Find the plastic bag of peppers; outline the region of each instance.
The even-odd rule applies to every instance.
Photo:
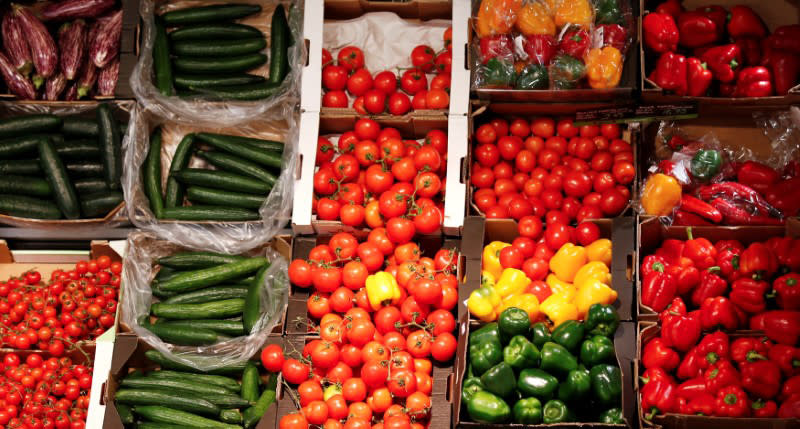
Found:
[[[634,31],[634,22],[630,9],[630,2],[619,0],[536,0],[532,1],[512,0],[481,0],[474,14],[473,70],[473,88],[511,88],[525,90],[538,90],[549,89],[564,90],[582,88],[604,89],[617,87],[621,77],[626,53],[632,42]]]

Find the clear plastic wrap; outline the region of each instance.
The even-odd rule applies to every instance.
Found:
[[[151,305],[154,299],[150,285],[157,272],[153,263],[156,259],[187,249],[143,232],[135,232],[128,236],[126,256],[124,260],[122,285],[125,298],[121,302],[122,308],[120,313],[121,323],[157,350],[165,354],[169,359],[202,371],[208,371],[243,362],[251,358],[261,348],[274,327],[281,321],[287,304],[289,283],[287,269],[287,261],[271,247],[265,247],[248,252],[247,256],[264,256],[271,262],[265,277],[266,281],[261,287],[261,315],[252,332],[246,336],[231,338],[212,345],[199,347],[179,346],[166,343],[146,329],[139,325],[138,320],[149,315]]]
[[[283,4],[286,8],[288,21],[294,43],[289,48],[289,72],[276,95],[257,101],[211,101],[203,97],[163,96],[153,83],[153,67],[152,54],[155,37],[154,15],[164,12],[197,6],[204,6],[225,3],[217,0],[185,0],[170,2],[159,0],[140,0],[140,13],[142,20],[141,42],[139,48],[139,59],[131,75],[131,87],[138,101],[150,111],[170,120],[192,123],[196,121],[213,122],[221,126],[229,126],[246,121],[253,117],[264,114],[271,109],[285,103],[291,104],[297,102],[301,70],[306,56],[302,33],[302,20],[303,2],[284,0],[239,0],[240,3],[259,4],[262,8],[261,13],[236,21],[262,30],[266,37],[269,51],[271,18],[273,12],[278,4]],[[268,62],[250,73],[267,77],[269,73],[269,58]]]
[[[197,123],[191,125],[164,120],[149,112],[140,112],[130,127],[123,144],[125,148],[125,169],[123,175],[123,185],[129,216],[135,225],[171,242],[188,247],[230,253],[239,253],[256,247],[268,241],[286,225],[291,217],[291,205],[294,181],[292,177],[297,160],[296,149],[298,145],[299,131],[296,125],[294,109],[286,104],[237,126],[224,128],[217,125]],[[141,172],[149,147],[150,134],[158,126],[162,126],[162,189],[166,180],[173,154],[181,138],[191,132],[203,131],[281,141],[285,143],[282,158],[282,169],[277,181],[259,210],[262,220],[242,222],[195,221],[197,222],[161,220],[155,218],[143,189]],[[207,168],[207,163],[194,157],[190,162],[189,167]]]

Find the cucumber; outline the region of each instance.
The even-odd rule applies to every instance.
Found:
[[[116,404],[116,409],[121,421],[125,425],[132,425],[135,421],[131,408],[129,406],[119,403],[121,404]]]
[[[272,96],[276,94],[280,88],[280,84],[267,82],[244,85],[239,85],[212,87],[206,88],[190,87],[188,92],[180,96],[202,96],[209,99],[228,100],[246,101],[261,100]]]
[[[163,368],[186,372],[191,372],[197,374],[189,374],[193,376],[204,377],[208,374],[215,375],[222,375],[233,374],[240,375],[245,367],[244,363],[239,363],[228,365],[224,367],[209,371],[201,372],[191,367],[171,360],[156,350],[149,350],[145,352],[146,358],[159,365]],[[152,373],[147,375],[150,376]]]
[[[226,21],[230,21],[246,17],[261,12],[261,6],[250,4],[228,3],[230,4],[222,4],[187,8],[168,12],[161,15],[167,27],[210,23],[221,23]]]
[[[187,397],[185,393],[173,392],[175,393],[152,389],[136,389],[125,388],[117,390],[115,394],[115,402],[136,406],[143,405],[168,405],[174,408],[186,411],[215,416],[219,414],[220,408],[209,401],[196,397]],[[134,411],[139,408],[135,406]]]
[[[156,261],[159,265],[182,270],[208,268],[224,264],[242,261],[249,258],[239,255],[231,255],[213,252],[180,252],[172,255],[160,258]]]
[[[173,59],[173,65],[176,71],[190,73],[234,73],[245,72],[256,68],[266,63],[267,59],[266,55],[259,53],[248,54],[221,58],[211,57],[177,57]]]
[[[245,299],[229,299],[196,304],[170,304],[158,302],[151,305],[151,312],[154,316],[178,320],[201,319],[216,319],[236,316],[241,315],[245,304]]]
[[[242,424],[243,417],[240,411],[235,409],[227,409],[221,411],[220,415],[220,419],[222,422],[236,424]]]
[[[198,346],[214,344],[219,340],[218,334],[214,331],[197,327],[175,326],[163,323],[161,324],[148,324],[144,326],[163,341],[177,345],[192,346]]]
[[[27,136],[8,139],[0,141],[0,159],[10,159],[15,158],[21,155],[33,154],[37,153],[39,141],[48,138],[48,135],[30,135],[32,136]]]
[[[186,41],[174,42],[172,46],[172,54],[180,56],[209,57],[227,57],[243,55],[259,52],[267,46],[266,41],[262,35],[261,37],[255,38],[236,40],[212,41]]]
[[[205,393],[218,394],[232,394],[229,390],[219,386],[211,385],[204,383],[144,377],[137,377],[133,378],[127,377],[120,382],[123,387],[138,389],[164,389],[169,390],[173,389],[201,394]]]
[[[261,393],[261,395],[255,405],[245,410],[243,414],[243,424],[245,428],[249,428],[255,426],[256,424],[266,412],[272,403],[275,402],[276,396],[276,392],[274,387],[270,388],[269,387]]]
[[[151,282],[151,288],[152,294],[161,299],[165,299],[176,295],[176,293],[162,291],[160,287],[157,282],[153,282],[152,284]]]
[[[253,330],[259,319],[261,312],[261,300],[260,291],[264,282],[266,281],[266,275],[269,266],[268,265],[261,268],[248,288],[247,296],[245,299],[245,307],[242,315],[244,328],[246,333],[250,334]]]
[[[21,136],[27,136],[35,134],[54,132],[61,128],[62,124],[62,119],[56,115],[48,114],[32,114],[0,119],[0,138],[5,138]]]
[[[121,142],[119,125],[112,115],[110,104],[106,103],[101,103],[97,109],[97,120],[99,127],[99,133],[98,137],[100,145],[100,151],[102,156],[104,171],[104,177],[109,186],[112,190],[121,189],[120,179],[122,170]]]
[[[248,361],[242,376],[242,382],[240,395],[244,399],[253,403],[255,403],[259,398],[259,391],[260,377],[258,369],[257,367]]]
[[[254,194],[261,196],[265,196],[271,190],[271,186],[264,182],[244,176],[227,172],[195,168],[189,168],[170,174],[184,184],[202,186],[231,191],[232,192],[240,192]]]
[[[200,383],[223,387],[229,391],[234,392],[239,392],[241,387],[237,381],[229,377],[217,375],[212,375],[166,370],[161,370],[159,371],[154,371],[147,374],[147,378],[182,380],[187,382]]]
[[[243,85],[257,83],[263,83],[266,79],[261,76],[250,74],[235,74],[213,75],[185,74],[177,74],[174,78],[174,82],[176,86],[183,89],[196,88],[210,88],[222,86]]]
[[[219,169],[247,176],[263,181],[269,185],[274,186],[277,181],[277,177],[275,175],[256,164],[236,156],[220,152],[214,152],[198,151],[197,155],[206,160]]]
[[[253,403],[242,398],[236,394],[227,394],[223,395],[219,394],[204,394],[203,398],[222,409],[227,409],[242,408],[251,406]]]
[[[284,143],[280,142],[250,137],[209,133],[201,133],[206,138],[212,138],[220,141],[224,141],[233,144],[239,144],[253,146],[265,150],[280,153],[282,153],[284,149]]]
[[[143,175],[143,184],[145,193],[150,203],[150,207],[157,219],[163,217],[164,202],[162,195],[161,153],[162,141],[161,128],[156,128],[151,135],[150,140],[150,144],[147,156],[145,160]]]
[[[264,34],[257,28],[247,25],[236,23],[222,23],[218,24],[204,24],[188,26],[177,29],[169,33],[170,40],[174,42],[189,40],[231,40],[246,39],[256,37],[264,37]]]
[[[249,194],[238,193],[196,186],[190,186],[187,190],[187,199],[193,203],[206,204],[245,208],[258,210],[266,199],[266,196],[260,196]]]
[[[0,174],[32,175],[37,175],[41,174],[41,168],[38,159],[34,159],[32,160],[6,160],[0,161]]]
[[[183,320],[164,322],[164,325],[187,328],[207,329],[220,334],[232,336],[241,336],[245,335],[243,325],[241,321],[227,320]]]
[[[164,24],[159,17],[155,17],[155,27],[156,31],[152,54],[153,60],[153,67],[155,78],[155,84],[159,92],[165,96],[171,96],[173,92],[172,89],[172,67],[166,29]]]
[[[145,405],[141,406],[137,406],[133,408],[134,413],[152,422],[179,425],[185,425],[190,427],[201,428],[224,429],[241,429],[241,426],[223,423],[194,414],[165,406],[153,405]]]
[[[26,196],[43,197],[48,197],[52,195],[52,188],[46,180],[34,177],[19,176],[13,175],[0,175],[0,194],[10,194]]]
[[[196,205],[189,207],[181,207],[165,208],[164,213],[164,219],[183,221],[198,221],[237,222],[254,221],[260,219],[260,215],[254,211],[238,208],[233,208],[218,206],[205,206]]]
[[[96,159],[100,159],[100,148],[95,140],[73,140],[59,143],[55,143],[55,147],[58,154],[64,159],[77,160]]]
[[[24,196],[5,194],[0,194],[0,213],[11,216],[35,219],[60,219],[62,215],[61,211],[49,200],[43,200]]]
[[[135,427],[137,429],[197,429],[193,426],[177,425],[163,423],[145,422],[138,422]]]
[[[49,140],[43,140],[39,142],[39,151],[40,163],[45,177],[53,189],[54,193],[54,197],[57,205],[66,218],[71,219],[76,219],[80,217],[80,208],[76,192],[64,166],[53,145]]]
[[[232,279],[257,271],[262,267],[270,264],[265,258],[255,257],[223,265],[197,270],[182,273],[159,285],[166,291],[185,292],[202,288],[216,285]],[[210,316],[201,318],[213,318]]]
[[[155,278],[156,281],[165,279],[176,274],[178,270],[165,266],[161,266]]]
[[[80,199],[80,205],[83,216],[87,218],[97,218],[104,217],[120,204],[124,199],[123,193],[119,191],[108,191],[94,194],[90,194],[85,196]]]
[[[195,135],[193,134],[187,134],[181,141],[174,152],[169,172],[172,174],[186,168],[190,160],[192,147]],[[182,205],[183,199],[183,189],[181,184],[174,177],[168,177],[165,193],[164,202],[165,208],[177,207]]]
[[[64,118],[63,119],[63,123],[61,127],[61,132],[67,136],[88,137],[97,137],[99,134],[99,126],[96,120],[83,118],[75,116],[69,116]]]
[[[288,60],[288,47],[292,44],[291,35],[283,5],[279,4],[272,15],[271,24],[270,53],[270,65],[269,82],[276,84],[282,83],[289,71]]]
[[[73,162],[75,161],[66,164],[66,169],[71,178],[103,178],[105,181],[103,164],[94,162]],[[108,187],[108,182],[106,182],[106,183]]]
[[[219,149],[269,167],[281,168],[282,160],[280,155],[274,152],[261,150],[250,145],[246,145],[238,144],[222,136],[223,138],[216,134],[204,133],[198,133],[197,138],[202,142]]]

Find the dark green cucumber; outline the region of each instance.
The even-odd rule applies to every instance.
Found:
[[[66,169],[70,177],[77,179],[82,178],[103,178],[105,181],[103,164],[95,162],[76,162],[74,161],[66,164]]]
[[[239,222],[260,220],[260,215],[256,212],[251,210],[218,206],[203,206],[196,205],[189,207],[179,207],[165,208],[164,213],[164,219],[180,221],[196,221]]]
[[[29,135],[31,136],[26,136],[7,139],[0,141],[0,159],[9,159],[16,158],[22,155],[35,155],[38,149],[38,144],[40,140],[50,137],[46,135]]]
[[[202,24],[183,27],[175,30],[169,33],[170,40],[174,42],[189,40],[209,40],[213,41],[220,40],[231,40],[246,39],[256,37],[264,37],[264,34],[257,28],[247,25],[236,23],[221,23],[219,24]]]
[[[34,177],[19,176],[13,175],[0,175],[0,194],[10,194],[26,196],[43,197],[48,197],[52,195],[52,188],[46,180]]]
[[[239,298],[245,298],[247,294],[247,287],[235,285],[220,285],[178,295],[172,297],[164,301],[166,303],[200,303],[224,299]]]
[[[35,219],[60,219],[62,215],[61,211],[49,200],[43,200],[24,196],[5,194],[0,194],[0,213],[11,216]]]
[[[99,135],[98,135],[104,170],[104,177],[112,191],[121,188],[120,180],[122,169],[121,140],[119,125],[112,115],[110,104],[106,103],[101,103],[97,109],[97,120],[99,127]]]
[[[131,425],[135,422],[135,418],[130,407],[127,405],[119,403],[121,404],[116,404],[116,409],[121,421],[125,425]]]
[[[161,266],[155,278],[155,280],[162,280],[162,281],[174,275],[178,272],[178,270],[165,266]]]
[[[191,426],[172,424],[163,423],[145,422],[140,422],[135,425],[135,429],[196,429],[196,426]]]
[[[192,346],[198,346],[214,344],[219,340],[218,335],[215,331],[207,329],[182,326],[175,326],[164,323],[162,324],[147,324],[143,326],[165,342],[177,345]]]
[[[161,370],[159,371],[154,371],[147,374],[147,378],[163,379],[180,380],[192,383],[200,383],[222,387],[231,392],[240,392],[240,384],[232,378],[226,376],[202,374],[186,372],[166,370]]]
[[[185,292],[215,285],[258,271],[262,267],[270,263],[264,258],[254,257],[223,265],[197,270],[185,272],[162,283],[159,285],[166,291]],[[196,318],[213,318],[212,316]]]
[[[221,152],[214,152],[198,151],[197,155],[203,158],[216,167],[222,170],[251,177],[262,181],[270,185],[274,186],[277,181],[277,177],[257,164],[246,160],[240,157]]]
[[[266,281],[266,276],[268,269],[268,265],[261,268],[256,275],[254,280],[248,288],[247,296],[245,299],[245,307],[242,315],[244,328],[246,333],[251,334],[260,317],[261,311],[261,300],[260,291],[264,282]]]
[[[197,304],[170,304],[159,302],[151,305],[151,312],[154,316],[177,320],[204,319],[217,319],[241,315],[245,304],[245,299],[234,299],[213,301]]]
[[[63,119],[63,123],[61,127],[61,132],[67,136],[86,137],[97,137],[99,134],[99,126],[96,120],[83,118],[75,116],[69,116],[64,118]]]
[[[258,210],[266,199],[266,196],[261,196],[249,194],[238,193],[210,188],[195,186],[191,186],[187,188],[187,199],[193,203],[205,204],[235,207]]]
[[[56,115],[48,114],[32,114],[0,119],[0,138],[5,138],[21,136],[28,136],[34,134],[48,133],[56,131],[62,127],[62,119]]]
[[[237,337],[245,335],[242,321],[228,320],[199,319],[201,320],[180,320],[164,322],[160,325],[167,325],[171,327],[178,327],[188,329],[194,328],[214,331],[219,334]]]
[[[164,368],[173,370],[196,373],[198,374],[227,375],[233,374],[240,375],[244,369],[245,365],[244,362],[228,365],[224,367],[209,371],[203,372],[197,370],[189,366],[178,363],[168,358],[161,353],[155,350],[149,350],[144,354],[148,359]]]
[[[248,407],[254,404],[253,403],[242,398],[238,395],[234,394],[227,394],[223,395],[219,394],[204,394],[203,398],[222,409],[234,409]]]
[[[196,136],[201,141],[216,148],[252,161],[265,166],[277,168],[281,168],[282,160],[280,155],[274,152],[262,150],[251,145],[243,145],[237,143],[217,134],[201,133]]]
[[[224,264],[242,261],[249,258],[239,255],[230,255],[222,253],[210,252],[180,252],[172,255],[160,258],[156,261],[159,265],[182,270],[208,268]]]
[[[152,52],[153,60],[153,66],[155,78],[155,83],[156,87],[161,94],[165,96],[171,96],[173,92],[172,89],[172,64],[170,58],[170,52],[165,25],[159,17],[155,17],[155,29],[156,33]]]
[[[241,429],[241,426],[223,423],[188,412],[183,411],[165,406],[155,405],[148,405],[144,406],[135,406],[133,409],[134,413],[142,417],[146,420],[154,422],[175,425],[182,425],[197,428],[220,429]]]
[[[242,424],[243,417],[240,411],[236,409],[227,409],[221,411],[220,416],[220,421],[227,423],[236,424]]]
[[[266,196],[271,189],[271,186],[264,182],[248,177],[223,171],[194,168],[190,168],[171,173],[171,176],[183,183],[189,185],[203,186],[235,192],[239,192],[255,194],[261,196]]]
[[[253,403],[255,403],[259,398],[259,393],[260,377],[258,368],[248,361],[242,376],[242,385],[240,394],[242,398]]]
[[[86,195],[80,198],[81,212],[85,218],[99,218],[104,217],[120,204],[124,199],[123,193],[119,191],[107,191],[94,194]]]
[[[252,84],[212,87],[207,88],[189,87],[190,91],[182,96],[202,96],[214,100],[226,100],[247,101],[262,100],[277,94],[280,88],[280,84],[268,82]]]
[[[76,160],[99,159],[100,157],[100,148],[98,145],[96,140],[72,140],[59,143],[55,143],[55,147],[58,154],[64,159]]]
[[[34,159],[30,160],[6,160],[0,161],[0,174],[32,175],[39,175],[42,171],[38,159]]]
[[[167,405],[176,409],[208,415],[215,416],[219,414],[220,408],[209,401],[196,397],[187,397],[185,393],[177,392],[172,393],[161,390],[149,389],[136,389],[125,388],[117,390],[115,394],[115,400],[116,402],[135,406],[134,411],[141,405]]]
[[[266,63],[267,59],[266,55],[259,53],[248,54],[221,58],[209,57],[177,57],[173,59],[173,65],[176,71],[190,73],[236,73],[245,72],[256,68]]]
[[[252,4],[230,3],[207,6],[193,7],[167,12],[161,15],[164,22],[168,27],[212,23],[220,23],[234,20],[246,17],[261,12],[261,6]]]
[[[283,5],[279,3],[274,12],[271,21],[270,56],[270,65],[269,82],[276,84],[282,83],[289,71],[288,60],[288,48],[291,43],[291,34]]]
[[[261,76],[250,74],[235,74],[213,75],[189,74],[178,74],[174,76],[174,82],[176,86],[183,89],[196,88],[215,88],[213,87],[251,84],[264,82],[265,78]]]
[[[245,410],[243,414],[243,424],[245,428],[250,428],[256,425],[256,424],[275,401],[276,395],[275,387],[270,387],[268,386],[261,394],[255,405]]]
[[[80,217],[80,206],[77,194],[62,161],[56,152],[53,144],[48,140],[43,140],[39,142],[39,153],[40,163],[45,177],[53,189],[54,193],[54,197],[57,205],[66,218],[71,219],[76,219]]]
[[[192,147],[195,135],[193,134],[187,134],[181,141],[174,152],[169,171],[170,175],[186,168],[191,158]],[[181,206],[183,201],[183,187],[174,177],[168,177],[165,193],[164,202],[164,207],[169,208]]]
[[[174,42],[172,45],[172,53],[179,56],[210,57],[227,57],[243,55],[259,52],[266,47],[266,40],[262,37],[248,39],[215,41],[186,41]]]
[[[175,380],[161,379],[146,377],[135,377],[133,378],[127,377],[121,381],[121,386],[129,388],[140,389],[164,389],[169,390],[173,389],[202,394],[204,393],[221,394],[232,394],[228,389],[218,386],[204,383]]]
[[[145,194],[149,200],[151,209],[156,218],[160,218],[163,216],[164,202],[162,195],[161,153],[162,141],[162,136],[160,127],[154,130],[150,138],[150,144],[147,156],[145,160],[143,175],[143,183]]]
[[[210,133],[200,133],[207,139],[214,139],[218,141],[223,141],[232,144],[239,144],[253,146],[265,150],[280,153],[282,153],[284,149],[284,143],[276,141],[262,139],[258,138],[241,136]]]
[[[151,288],[152,294],[159,298],[163,300],[176,295],[176,293],[172,292],[168,292],[161,290],[160,286],[159,286],[158,282],[155,282],[151,283]]]

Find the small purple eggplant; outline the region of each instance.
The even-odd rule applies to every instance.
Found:
[[[19,72],[25,76],[29,75],[33,67],[30,49],[26,40],[27,36],[23,32],[18,18],[13,12],[8,12],[3,15],[2,22],[2,38],[6,53],[9,59]]]
[[[63,24],[59,29],[58,34],[58,39],[60,54],[60,66],[62,72],[68,80],[74,80],[78,73],[86,55],[86,38],[87,28],[86,23],[80,19],[73,22]]]
[[[54,101],[58,100],[60,95],[65,89],[67,85],[67,80],[63,73],[58,73],[47,80],[45,86],[45,100]]]
[[[58,54],[55,42],[42,22],[27,8],[13,3],[12,8],[19,20],[22,30],[31,52],[36,74],[33,79],[34,85],[38,88],[44,81],[55,73],[58,65]]]
[[[0,74],[2,74],[7,86],[11,91],[13,93],[21,99],[36,99],[36,91],[33,84],[15,68],[5,55],[0,52]]]
[[[83,66],[81,76],[77,83],[77,98],[80,99],[86,97],[94,87],[98,77],[99,70],[92,61],[86,61]]]
[[[117,56],[120,48],[120,39],[122,27],[122,10],[115,12],[106,20],[101,20],[97,29],[97,33],[91,43],[89,58],[98,68],[104,68]]]
[[[100,71],[97,82],[98,94],[102,96],[113,96],[118,81],[120,62],[118,57],[113,62]]]
[[[116,0],[66,0],[50,4],[42,10],[42,17],[46,20],[51,20],[62,21],[80,18],[93,18],[102,14],[114,6]]]

